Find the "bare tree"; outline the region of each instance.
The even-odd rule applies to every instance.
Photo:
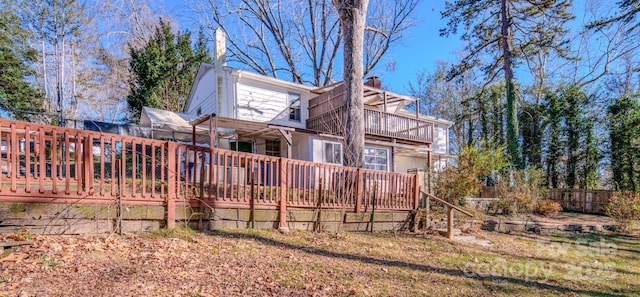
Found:
[[[85,5],[75,0],[48,0],[44,1],[21,1],[21,14],[26,26],[35,33],[31,41],[32,46],[39,48],[40,53],[38,63],[40,67],[36,67],[36,79],[46,98],[45,108],[48,113],[57,112],[60,119],[73,117],[76,110],[78,100],[81,96],[82,86],[83,81],[79,79],[80,65],[88,61],[88,54],[84,51],[90,43],[91,34],[87,34],[87,26],[92,22],[85,16]]]
[[[228,37],[229,62],[240,64],[258,73],[274,77],[286,77],[294,82],[323,86],[331,82],[334,78],[336,57],[340,53],[342,34],[337,13],[329,0],[310,0],[306,1],[284,0],[275,1],[257,0],[209,0],[204,2],[196,1],[193,6],[197,21],[213,38],[216,27],[220,27]],[[364,50],[364,75],[368,73],[376,67],[391,45],[404,35],[414,23],[410,16],[420,0],[377,1],[372,7],[373,14],[369,16],[365,34],[366,46]]]
[[[434,72],[429,73],[424,70],[418,72],[414,80],[408,82],[407,89],[410,95],[419,99],[419,112],[455,122],[451,128],[450,133],[451,152],[456,152],[467,143],[465,137],[477,122],[477,116],[474,110],[473,102],[472,98],[477,94],[479,88],[473,80],[475,74],[473,71],[469,71],[451,80],[447,78],[450,66],[449,64],[443,61],[438,61]],[[407,108],[415,108],[414,103]]]
[[[87,14],[93,19],[101,20],[100,26],[95,31],[96,42],[94,44],[91,52],[93,59],[92,67],[85,70],[85,75],[90,76],[88,80],[91,86],[80,106],[80,117],[96,119],[103,121],[114,122],[122,121],[128,118],[127,111],[127,104],[125,98],[130,92],[129,83],[131,76],[129,65],[130,56],[129,47],[138,48],[142,47],[151,39],[159,18],[168,18],[168,16],[157,10],[152,9],[146,0],[106,0],[104,1],[97,1],[87,8]]]
[[[602,12],[607,10],[607,6],[615,3],[597,0],[586,2],[582,22],[585,28],[591,28],[577,33],[575,40],[576,56],[581,58],[571,62],[572,69],[566,72],[571,75],[569,78],[573,83],[581,87],[587,87],[590,85],[597,87],[596,83],[602,78],[608,75],[624,75],[625,70],[623,58],[637,52],[640,47],[640,30],[634,30],[638,25],[634,23],[620,22],[612,22],[605,25],[591,27],[589,26],[601,18]]]

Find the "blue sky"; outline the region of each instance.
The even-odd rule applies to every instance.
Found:
[[[396,92],[403,92],[408,82],[415,79],[417,72],[423,69],[430,71],[434,69],[437,61],[443,60],[451,62],[455,60],[455,51],[461,43],[458,37],[443,38],[439,36],[438,30],[446,25],[446,20],[441,19],[440,12],[444,7],[445,0],[423,0],[417,8],[414,17],[418,24],[410,30],[408,34],[390,48],[386,56],[371,74],[379,76],[383,82],[383,87]],[[163,3],[165,11],[173,15],[180,22],[182,18],[181,14],[185,13],[185,3],[181,1],[167,0]],[[390,59],[395,62],[395,71],[387,72],[385,65]],[[162,2],[150,1],[157,6]],[[189,28],[192,32],[197,29]],[[187,29],[183,25],[181,29]],[[371,0],[375,1],[385,1],[383,0]]]
[[[446,38],[439,36],[439,29],[445,27],[447,21],[442,19],[440,13],[444,8],[445,1],[432,1],[422,1],[418,8],[414,17],[418,21],[418,25],[412,29],[410,33],[391,48],[388,54],[389,58],[394,60],[396,64],[393,72],[385,72],[384,67],[378,67],[378,73],[375,74],[380,76],[384,86],[389,89],[398,92],[405,91],[407,83],[415,79],[417,73],[423,69],[429,72],[434,70],[437,61],[443,61],[454,62],[456,58],[455,51],[459,49],[461,44],[460,40],[457,36]]]
[[[408,82],[414,81],[418,72],[422,70],[431,72],[435,69],[437,61],[444,61],[452,63],[457,60],[457,53],[463,49],[459,36],[451,36],[447,38],[439,36],[439,29],[444,28],[448,22],[440,17],[445,5],[445,0],[422,0],[413,15],[417,23],[403,38],[391,46],[385,57],[370,75],[377,75],[383,82],[383,87],[398,93],[406,93]],[[172,15],[181,25],[182,29],[189,29],[193,32],[198,30],[194,28],[188,28],[186,24],[181,24],[190,13],[187,2],[175,0],[165,0],[163,5],[161,0],[151,0],[150,4]],[[578,0],[573,3],[573,10],[577,17],[569,26],[576,28],[581,27],[584,4],[583,0]],[[391,61],[395,64],[392,70],[387,70],[386,65]],[[527,80],[528,74],[521,73],[521,79]],[[341,62],[337,62],[337,66],[341,68]],[[370,0],[374,1],[385,1],[383,0]]]

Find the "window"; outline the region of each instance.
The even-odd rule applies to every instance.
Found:
[[[230,147],[232,151],[236,151],[252,153],[253,151],[251,142],[237,141],[239,142],[233,141],[230,143]]]
[[[364,168],[383,171],[389,171],[389,151],[387,148],[371,147],[366,146],[364,152],[365,157],[365,161]]]
[[[289,93],[288,95],[289,99],[289,120],[300,122],[301,122],[301,109],[300,94],[293,93]]]
[[[323,162],[326,163],[334,164],[338,164],[342,165],[342,146],[340,143],[336,142],[325,141],[324,143],[323,152]]]
[[[266,140],[265,147],[265,155],[269,156],[273,156],[280,157],[280,141],[278,140]]]
[[[198,107],[196,114],[198,116],[200,116],[202,113],[202,108],[200,107]]]

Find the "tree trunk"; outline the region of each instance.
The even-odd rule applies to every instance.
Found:
[[[506,85],[507,97],[507,148],[513,164],[518,168],[523,168],[520,151],[518,127],[516,93],[513,80],[513,52],[512,43],[511,20],[511,15],[508,3],[509,0],[501,0],[501,6],[502,26],[501,28],[504,65],[503,67]]]
[[[364,163],[364,114],[363,91],[363,49],[364,31],[368,0],[333,0],[333,3],[337,10],[340,18],[342,31],[344,35],[343,39],[344,45],[343,51],[344,59],[344,99],[346,109],[344,123],[344,139],[345,145],[344,156],[344,162],[346,166],[361,168]]]

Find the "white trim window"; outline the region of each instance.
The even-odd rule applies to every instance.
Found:
[[[302,118],[301,117],[301,98],[300,94],[294,93],[288,93],[289,105],[289,119],[290,121],[301,122]]]
[[[265,155],[270,156],[280,157],[280,141],[278,140],[266,140],[265,143]]]
[[[342,144],[338,142],[328,141],[323,141],[323,163],[333,164],[337,164],[341,165],[343,164],[342,159],[342,155],[343,153],[342,148]]]
[[[365,159],[364,168],[383,171],[389,171],[390,157],[389,149],[387,148],[369,146],[365,146],[364,155]]]

